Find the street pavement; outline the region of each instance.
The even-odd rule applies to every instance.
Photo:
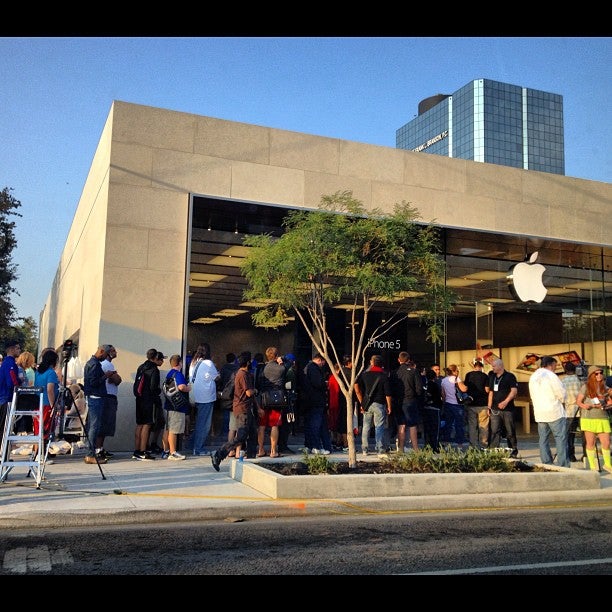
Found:
[[[209,456],[188,457],[183,461],[156,460],[152,461],[134,461],[131,452],[118,452],[104,465],[84,464],[83,454],[57,456],[53,463],[45,466],[44,476],[39,489],[25,466],[16,465],[0,485],[0,529],[136,524],[160,522],[215,520],[238,521],[281,517],[363,514],[402,512],[476,511],[480,509],[563,507],[581,505],[612,506],[612,474],[600,472],[601,489],[515,493],[411,496],[407,497],[377,497],[342,499],[274,499],[230,477],[230,459],[224,460],[219,473],[213,469]],[[521,459],[533,463],[539,463],[537,435],[519,436],[518,445]],[[300,458],[301,438],[290,438],[290,445],[296,452],[273,461],[293,461]],[[346,454],[334,453],[329,459],[346,458]],[[571,468],[583,469],[582,463],[574,463]],[[577,446],[577,457],[582,458],[581,448]]]

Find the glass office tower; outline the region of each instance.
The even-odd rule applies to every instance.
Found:
[[[419,105],[419,115],[396,131],[396,147],[402,149],[558,174],[565,175],[563,115],[563,99],[560,95],[485,79],[473,80],[451,95],[439,94],[423,100]]]

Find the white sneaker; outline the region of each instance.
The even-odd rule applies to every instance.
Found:
[[[314,455],[318,455],[320,453],[319,449],[315,448],[312,448],[310,452]]]
[[[318,449],[317,452],[318,454],[323,455],[329,455],[330,453],[330,451],[326,449]]]
[[[185,456],[177,452],[175,452],[168,455],[168,460],[174,460],[176,461],[185,460]]]
[[[362,450],[362,456],[368,456],[368,451],[369,450],[366,449]]]

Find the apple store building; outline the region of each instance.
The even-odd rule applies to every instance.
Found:
[[[119,355],[113,362],[120,375],[118,425],[110,450],[132,450],[135,420],[132,381],[149,348],[187,356],[199,343],[209,342],[216,365],[222,367],[227,353],[248,350],[255,354],[273,345],[305,364],[312,355],[312,345],[298,320],[278,329],[256,327],[251,316],[261,304],[245,301],[240,264],[248,251],[243,237],[260,233],[280,236],[285,215],[291,209],[317,209],[322,196],[348,190],[367,207],[391,212],[395,203],[406,201],[419,211],[422,221],[437,223],[446,269],[445,283],[458,295],[453,311],[445,317],[442,343],[430,343],[408,293],[387,304],[388,310],[405,309],[407,319],[367,349],[382,355],[388,368],[396,366],[398,353],[405,350],[422,366],[457,364],[464,375],[475,357],[501,356],[507,369],[517,374],[523,397],[533,365],[543,353],[606,367],[612,363],[612,188],[608,183],[390,148],[116,101],[110,108],[39,323],[41,346],[61,347],[67,338],[74,341],[83,364],[100,344],[113,343]],[[327,322],[339,355],[350,349],[350,324],[341,303],[329,309]],[[373,316],[384,318],[388,313],[383,305]],[[171,366],[165,360],[161,374]]]

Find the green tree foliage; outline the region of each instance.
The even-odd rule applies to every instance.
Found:
[[[17,265],[13,263],[12,258],[13,251],[17,244],[15,233],[15,222],[14,217],[22,217],[16,210],[21,207],[21,202],[12,195],[12,188],[5,187],[0,193],[0,339],[4,340],[14,333],[13,327],[16,317],[15,310],[11,300],[11,295],[17,292],[12,285],[17,278]]]
[[[241,268],[248,283],[244,298],[267,303],[253,315],[254,324],[275,328],[284,325],[290,316],[297,316],[318,352],[323,355],[331,370],[341,360],[327,330],[326,309],[341,303],[347,308],[352,324],[351,356],[354,364],[349,381],[341,371],[336,377],[349,405],[354,382],[363,368],[363,358],[368,345],[388,332],[412,312],[418,312],[432,342],[441,342],[443,316],[451,310],[453,297],[444,287],[445,264],[440,252],[437,227],[432,223],[420,223],[418,211],[405,202],[395,205],[392,213],[386,214],[377,208],[369,210],[347,190],[323,198],[317,211],[292,211],[284,219],[284,234],[278,239],[266,234],[246,237],[244,243],[251,248]],[[347,419],[350,464],[357,465],[350,410]],[[377,308],[383,308],[390,313],[380,325],[370,329],[370,313]],[[399,297],[410,298],[410,311],[404,306],[394,306]]]
[[[35,357],[38,352],[38,331],[37,324],[32,317],[18,318],[18,323],[12,326],[12,331],[9,333],[10,337],[19,341],[23,352],[24,351],[31,352]]]

